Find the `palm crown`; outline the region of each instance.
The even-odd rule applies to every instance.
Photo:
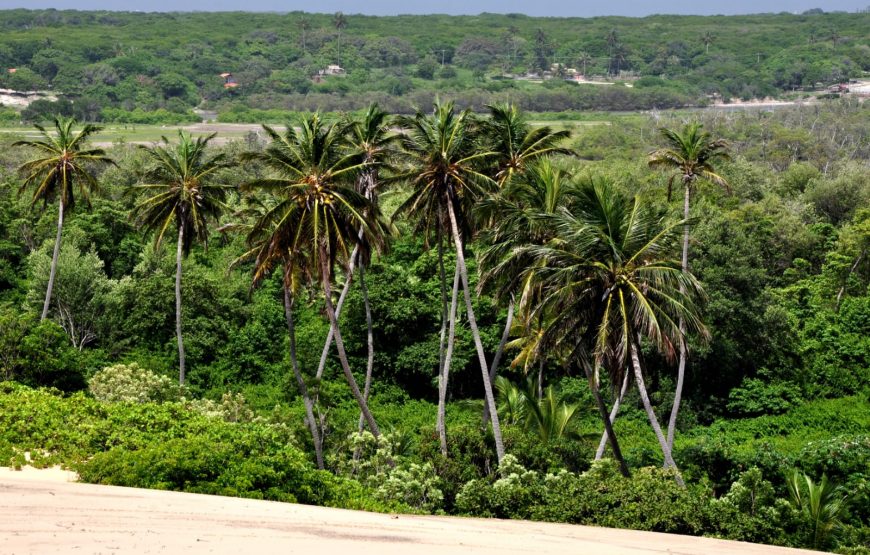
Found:
[[[294,265],[302,264],[304,259],[299,253],[310,253],[311,267],[305,268],[306,272],[327,272],[326,278],[331,280],[331,272],[337,257],[348,259],[353,245],[360,241],[359,230],[364,241],[375,248],[381,248],[388,228],[376,206],[354,188],[353,175],[366,166],[356,154],[345,147],[345,126],[337,124],[325,125],[318,114],[302,117],[298,131],[290,125],[283,135],[268,126],[263,127],[273,142],[261,153],[250,153],[245,158],[261,162],[277,173],[276,177],[257,180],[243,185],[244,191],[257,189],[273,193],[278,201],[255,226],[252,232],[258,234],[271,230],[269,249],[295,253],[290,262]]]
[[[88,168],[88,164],[115,164],[105,154],[104,149],[94,148],[86,148],[86,142],[91,135],[98,132],[102,128],[89,124],[83,125],[78,132],[74,132],[75,119],[59,117],[54,120],[55,133],[51,133],[39,124],[35,126],[43,137],[39,140],[26,140],[14,142],[12,146],[26,146],[37,150],[42,156],[24,163],[18,170],[26,175],[20,191],[35,185],[32,200],[33,204],[42,199],[46,203],[55,198],[59,198],[64,207],[64,211],[73,208],[75,201],[75,185],[83,200],[89,204],[91,191],[97,192],[99,188],[97,180]]]
[[[607,183],[589,181],[581,187],[574,213],[564,210],[550,218],[559,236],[547,245],[531,249],[545,261],[545,267],[539,270],[546,292],[545,304],[556,315],[549,331],[557,341],[569,341],[572,335],[591,356],[595,367],[609,368],[613,384],[620,383],[631,343],[640,335],[668,357],[673,356],[675,343],[680,334],[676,320],[682,315],[690,328],[704,335],[706,331],[699,319],[694,299],[703,294],[695,277],[681,269],[679,261],[671,258],[676,240],[685,225],[685,221],[670,221],[636,197],[632,198],[619,194]]]
[[[205,242],[208,236],[208,219],[217,220],[224,208],[223,202],[230,186],[214,183],[213,179],[218,171],[229,166],[224,154],[209,155],[206,150],[208,143],[216,134],[194,139],[187,132],[179,131],[179,142],[173,146],[166,137],[162,137],[162,145],[143,147],[154,163],[145,176],[152,184],[137,185],[136,189],[146,191],[150,194],[133,209],[136,219],[142,227],[156,232],[155,240],[158,246],[171,226],[184,230],[182,246],[184,253],[188,253],[194,240]]]
[[[650,153],[648,163],[651,168],[676,169],[685,187],[692,186],[697,178],[705,179],[723,187],[728,188],[727,180],[714,171],[714,163],[721,160],[729,160],[727,152],[728,142],[722,139],[713,140],[709,132],[703,131],[703,126],[697,122],[693,122],[686,125],[681,132],[663,127],[660,131],[668,144],[668,148],[663,148]],[[674,175],[669,182],[669,198],[674,178],[678,176]]]

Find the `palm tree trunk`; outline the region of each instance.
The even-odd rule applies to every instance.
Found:
[[[438,431],[442,455],[447,456],[446,419],[446,401],[450,370],[455,343],[455,334],[457,314],[458,294],[460,279],[459,261],[457,260],[455,268],[449,316],[448,317],[449,329],[447,341],[447,346],[439,379],[439,401],[436,427]]]
[[[492,386],[489,380],[489,375],[485,354],[473,310],[472,302],[468,280],[467,268],[465,262],[461,233],[458,226],[452,199],[447,198],[447,206],[456,250],[457,262],[460,272],[467,311],[468,320],[474,340],[480,364],[485,394],[485,402],[489,405],[495,444],[499,465],[502,461],[505,454],[498,415],[496,409]]]
[[[316,460],[319,469],[324,469],[324,464],[322,452],[322,445],[318,427],[318,422],[315,418],[313,408],[313,403],[309,395],[307,386],[299,369],[296,349],[295,328],[293,316],[292,312],[293,308],[293,298],[286,284],[284,286],[284,302],[285,316],[288,329],[291,365],[294,376],[301,395],[302,396],[309,428],[314,445]]]
[[[352,252],[344,286],[340,294],[336,307],[336,318],[340,318],[341,312],[351,285],[355,266],[359,251],[359,246],[357,245]],[[316,374],[316,379],[321,380],[323,374],[329,353],[334,337],[334,332],[331,326],[328,332],[326,341],[322,350]]]
[[[490,383],[493,384],[497,374],[497,370],[507,342],[509,338],[511,328],[514,316],[514,299],[512,295],[507,308],[507,314],[505,327],[498,347],[494,355],[489,371]],[[489,423],[490,417],[488,404],[484,403],[482,423],[484,427]]]
[[[179,384],[184,386],[185,380],[185,353],[182,335],[182,314],[181,291],[182,261],[184,233],[184,224],[179,224],[176,260],[175,296],[176,304],[176,326],[177,340],[179,359]]]
[[[669,447],[650,402],[645,385],[638,353],[638,348],[634,340],[630,340],[630,346],[632,363],[636,382],[644,407],[653,430],[660,444],[664,457],[665,468],[673,468],[675,472],[675,479],[680,486],[686,486],[673,459],[670,447]]]
[[[364,264],[359,264],[359,274],[360,284],[363,296],[367,329],[367,358],[366,373],[363,394],[364,399],[368,401],[371,386],[373,370],[374,351],[373,330],[373,323],[371,310],[365,278],[365,268]],[[358,431],[362,433],[364,424],[364,417],[362,412],[359,417],[358,426]]]
[[[439,276],[441,299],[441,326],[439,338],[439,360],[437,376],[438,384],[439,400],[438,409],[436,413],[436,432],[438,433],[440,440],[442,455],[446,456],[447,452],[446,438],[446,434],[442,434],[444,418],[442,416],[442,407],[441,394],[443,379],[443,373],[445,362],[445,348],[448,320],[448,305],[446,285],[446,279],[444,263],[443,241],[440,217],[437,227],[437,250],[439,270]],[[455,273],[454,283],[458,283],[458,272]],[[454,301],[456,297],[454,294]]]
[[[628,388],[629,380],[629,373],[625,372],[622,385],[609,415],[609,422],[612,424],[615,420],[619,411],[621,403]],[[602,460],[608,438],[606,430],[602,435],[594,460]]]
[[[321,252],[321,263],[322,283],[324,291],[327,314],[331,325],[340,362],[347,381],[374,438],[380,437],[379,429],[369,408],[359,389],[358,385],[351,371],[344,346],[339,327],[336,311],[331,298],[331,283],[328,258],[328,253]]]
[[[683,390],[687,357],[687,348],[685,339],[686,327],[684,318],[680,316],[678,322],[680,336],[679,347],[679,357],[677,381],[672,409],[670,415],[667,432],[667,444],[672,451],[676,425]],[[681,264],[683,273],[688,273],[689,228],[686,225],[683,235],[682,256]],[[688,219],[690,206],[690,187],[688,183],[684,187],[684,219]],[[685,289],[681,282],[680,287],[681,294],[685,293]]]
[[[625,477],[630,477],[631,474],[622,454],[616,435],[612,427],[610,419],[605,405],[601,397],[597,382],[589,365],[584,363],[582,365],[588,381],[597,407],[605,428],[605,433],[609,439],[613,455],[617,462],[621,473]]]
[[[543,397],[543,377],[545,361],[545,357],[542,356],[542,353],[538,353],[539,360],[538,362],[539,364],[537,380],[537,398],[539,403]]]
[[[62,236],[63,218],[64,209],[63,196],[60,194],[59,202],[58,219],[56,239],[53,252],[49,278],[44,304],[40,320],[45,321],[49,310],[54,282],[55,278]]]

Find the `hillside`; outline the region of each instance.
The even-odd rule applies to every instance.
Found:
[[[75,101],[72,105],[37,105],[25,117],[36,120],[60,109],[89,120],[136,121],[164,123],[196,120],[189,110],[197,105],[218,111],[228,121],[257,121],[250,109],[353,111],[376,101],[391,112],[406,112],[430,104],[436,95],[480,110],[487,102],[509,98],[531,111],[648,109],[703,104],[713,99],[776,97],[860,77],[870,70],[870,14],[821,13],[738,16],[676,16],[572,18],[537,18],[515,15],[373,17],[360,15],[219,13],[145,13],[9,10],[0,13],[0,88],[23,90],[51,89]],[[630,83],[633,87],[582,85],[584,79]]]

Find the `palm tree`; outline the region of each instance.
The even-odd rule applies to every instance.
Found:
[[[531,165],[536,161],[554,154],[571,154],[571,150],[558,145],[571,136],[569,130],[554,131],[548,126],[532,128],[516,105],[512,104],[489,105],[490,118],[484,122],[484,135],[491,145],[491,149],[494,153],[492,175],[502,190],[514,178],[525,174]],[[514,310],[513,296],[511,293],[507,308],[507,319],[499,346],[494,356],[490,369],[490,381],[494,380],[501,357],[511,330]],[[494,211],[490,210],[482,227],[490,227],[503,218],[498,212],[498,203],[493,203]],[[506,237],[501,237],[496,241],[501,242],[510,237],[516,238],[516,234],[508,230]],[[483,424],[488,421],[489,415],[488,406],[484,406]],[[552,167],[548,164],[544,172],[551,171]],[[557,175],[550,172],[551,177]]]
[[[90,206],[90,192],[97,192],[99,188],[97,180],[89,166],[115,164],[105,154],[105,150],[87,148],[86,142],[90,136],[98,132],[102,128],[88,124],[84,125],[75,133],[73,129],[77,120],[60,116],[54,119],[55,132],[53,135],[40,125],[35,125],[42,137],[38,140],[26,140],[13,142],[13,146],[25,146],[39,150],[40,156],[21,165],[19,169],[25,176],[19,194],[32,185],[34,189],[31,204],[35,204],[41,200],[47,205],[53,198],[58,198],[58,224],[47,289],[40,320],[45,320],[49,310],[60,249],[64,216],[66,212],[74,207],[76,185],[79,195]]]
[[[358,386],[349,365],[332,298],[332,285],[336,260],[348,264],[354,247],[362,241],[376,250],[382,248],[388,228],[375,205],[354,190],[352,177],[363,167],[357,155],[346,150],[345,136],[346,126],[338,124],[325,125],[318,113],[299,118],[299,131],[289,124],[283,135],[268,126],[262,126],[272,141],[265,151],[246,154],[245,159],[260,162],[275,172],[277,177],[255,180],[243,185],[244,191],[259,190],[271,193],[279,200],[268,216],[274,223],[273,236],[280,238],[274,247],[294,254],[288,261],[291,272],[299,270],[312,282],[319,280],[323,289],[326,310],[344,375],[373,435],[379,437],[379,429]]]
[[[830,541],[843,524],[842,518],[847,508],[847,500],[842,487],[836,486],[828,480],[827,476],[823,475],[821,480],[818,484],[810,477],[795,469],[786,481],[792,506],[803,515],[805,521],[809,523],[811,538],[810,544],[813,549],[824,549],[829,546]]]
[[[306,33],[310,28],[310,23],[306,17],[302,16],[299,20],[297,24],[300,29],[301,33],[301,39],[303,51],[307,55],[306,38]]]
[[[337,63],[340,67],[341,63],[340,55],[341,51],[341,37],[342,31],[346,28],[348,24],[346,16],[340,10],[334,14],[333,19],[333,25],[338,32],[337,45]]]
[[[411,195],[399,209],[399,213],[406,213],[418,221],[418,228],[448,230],[454,241],[457,264],[463,289],[467,315],[478,356],[484,384],[485,401],[490,407],[492,427],[499,462],[504,458],[504,449],[488,367],[473,308],[464,251],[463,231],[468,235],[467,206],[496,184],[483,172],[486,162],[496,154],[479,148],[478,133],[470,111],[456,112],[452,103],[436,103],[433,115],[428,116],[420,112],[402,120],[404,131],[402,143],[412,169],[407,175],[413,188]]]
[[[224,154],[209,155],[207,145],[217,134],[193,139],[187,132],[179,131],[179,143],[173,146],[166,137],[162,137],[162,144],[143,148],[154,163],[145,176],[152,184],[137,185],[134,189],[146,191],[149,195],[134,207],[132,215],[140,227],[155,232],[155,245],[159,247],[167,231],[174,226],[177,232],[175,294],[176,304],[176,330],[179,360],[179,384],[184,385],[186,372],[184,347],[182,334],[181,293],[182,257],[187,255],[196,240],[207,244],[209,219],[218,220],[225,207],[223,201],[230,186],[214,183],[215,173],[231,165]]]
[[[702,34],[701,40],[705,47],[705,54],[709,54],[709,46],[715,41],[716,37],[712,32],[707,31]]]
[[[398,154],[395,146],[399,137],[390,130],[390,115],[375,104],[371,104],[361,118],[350,123],[350,137],[351,149],[359,158],[359,162],[363,165],[356,179],[356,191],[367,199],[375,207],[379,209],[380,173],[382,169],[392,169],[390,163]],[[365,276],[365,268],[370,264],[371,250],[364,240],[365,236],[361,228],[359,236],[361,242],[358,256],[360,284],[364,303],[367,331],[367,357],[366,374],[363,395],[368,400],[371,385],[374,359],[374,345],[372,316]],[[363,417],[361,413],[358,428],[361,433],[363,426]]]
[[[585,79],[587,75],[587,68],[588,64],[593,62],[594,58],[588,52],[584,51],[579,54],[578,59],[579,64],[581,64],[583,68],[583,75]]]
[[[528,164],[542,157],[557,154],[572,154],[571,150],[558,145],[571,136],[568,130],[555,131],[548,126],[532,128],[515,104],[502,104],[500,105],[489,105],[490,119],[484,122],[484,133],[491,144],[490,149],[497,154],[492,158],[495,165],[494,177],[500,188],[515,175],[524,173]]]
[[[292,252],[281,243],[287,239],[275,233],[277,222],[273,219],[276,200],[268,196],[265,201],[253,197],[248,200],[249,206],[247,210],[240,212],[240,216],[255,219],[253,224],[229,224],[221,227],[219,231],[244,231],[247,235],[246,239],[248,250],[230,264],[232,268],[249,261],[253,261],[253,275],[251,287],[257,287],[270,273],[279,268],[283,275],[282,283],[285,318],[288,330],[291,369],[303,400],[308,427],[311,434],[315,452],[315,459],[319,469],[325,469],[322,451],[322,441],[319,426],[319,420],[314,413],[314,403],[299,367],[296,346],[295,322],[293,316],[293,311],[297,292],[301,287],[306,270],[305,262],[298,259],[294,261],[293,257],[303,255]]]
[[[696,121],[685,125],[681,132],[665,128],[659,130],[669,146],[650,153],[648,160],[649,167],[675,171],[668,183],[668,198],[670,198],[674,180],[679,176],[684,189],[683,218],[689,219],[691,193],[699,179],[706,180],[730,190],[727,180],[715,172],[714,163],[730,159],[727,152],[728,143],[721,139],[713,139],[709,133],[702,130],[702,125]],[[681,318],[679,326],[680,332],[678,373],[674,399],[669,421],[667,433],[668,444],[672,449],[674,439],[677,417],[680,407],[687,360],[687,346],[685,340],[685,324]],[[681,266],[683,273],[688,272],[689,228],[685,227],[683,235]]]
[[[480,243],[486,246],[481,250],[479,258],[481,270],[480,288],[489,290],[496,300],[508,300],[508,316],[503,336],[490,369],[490,375],[494,381],[500,358],[513,323],[515,298],[519,297],[520,327],[524,335],[531,336],[536,334],[528,333],[533,324],[529,317],[531,310],[540,300],[533,269],[537,261],[528,256],[517,256],[517,249],[530,244],[543,245],[552,238],[552,228],[541,225],[541,215],[555,213],[559,207],[570,203],[573,186],[568,173],[556,168],[548,157],[544,157],[530,164],[521,166],[525,173],[516,175],[495,195],[479,204],[478,210],[479,218],[487,222],[480,238]],[[530,363],[537,358],[533,357],[526,362]]]
[[[681,315],[686,324],[703,335],[706,331],[698,318],[693,299],[701,294],[700,286],[691,274],[682,271],[678,263],[668,257],[668,251],[687,222],[667,220],[636,197],[630,198],[618,192],[606,182],[589,180],[581,186],[575,207],[545,218],[557,231],[556,238],[543,247],[532,247],[527,250],[545,261],[545,266],[537,271],[545,289],[545,300],[537,310],[546,310],[555,316],[547,331],[553,343],[576,345],[575,354],[581,357],[616,457],[620,458],[608,415],[597,390],[599,368],[609,371],[610,384],[621,384],[627,365],[630,365],[649,420],[662,449],[666,467],[677,468],[648,397],[639,355],[639,346],[642,339],[667,357],[674,356],[673,344],[681,335],[675,320]]]

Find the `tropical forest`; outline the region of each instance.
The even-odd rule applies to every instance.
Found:
[[[163,13],[0,10],[0,93],[23,102],[0,105],[0,467],[63,465],[88,483],[189,492],[398,514],[449,515],[553,522],[691,535],[858,555],[870,555],[870,87],[870,12],[616,18],[536,18],[519,15],[377,17],[345,14]]]

